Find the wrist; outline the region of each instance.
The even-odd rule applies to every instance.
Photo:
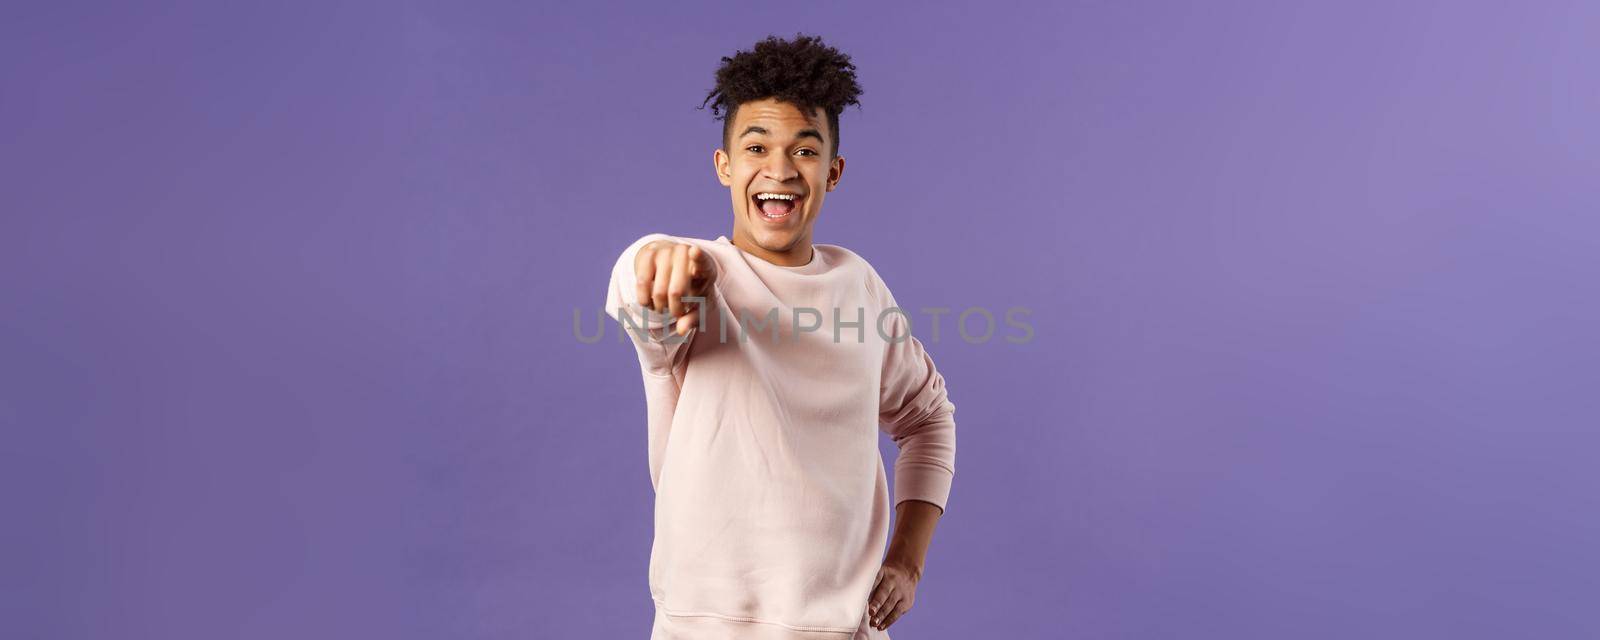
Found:
[[[896,553],[892,551],[886,556],[884,563],[886,565],[896,567],[910,573],[913,577],[920,578],[924,568],[923,558],[914,556],[908,553]]]

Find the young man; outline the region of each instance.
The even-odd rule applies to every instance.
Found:
[[[638,239],[621,254],[612,271],[606,309],[632,336],[642,369],[647,402],[648,462],[656,495],[655,530],[648,580],[656,611],[651,640],[815,640],[888,639],[887,629],[912,606],[936,522],[942,516],[954,473],[955,422],[942,378],[883,281],[867,261],[843,247],[811,242],[826,193],[836,189],[846,163],[839,155],[839,114],[861,94],[850,58],[811,36],[786,41],[771,37],[724,60],[707,101],[724,121],[722,146],[713,155],[717,178],[731,191],[733,234],[712,241],[654,233]],[[885,555],[890,507],[884,464],[876,446],[880,429],[896,442],[893,534]]]

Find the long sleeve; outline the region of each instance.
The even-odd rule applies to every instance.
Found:
[[[688,361],[689,345],[700,329],[693,326],[685,336],[675,336],[669,329],[667,314],[646,309],[639,304],[636,278],[633,267],[635,258],[644,245],[656,240],[665,239],[694,244],[696,240],[652,232],[638,239],[622,252],[613,267],[607,291],[606,313],[618,321],[622,331],[630,336],[638,355],[647,404],[647,435],[648,465],[652,487],[659,487],[661,472],[664,464],[666,443],[672,430],[672,422],[678,406]],[[718,295],[714,290],[707,293],[706,308],[712,308],[711,298]]]
[[[880,430],[891,436],[899,450],[894,465],[894,505],[911,498],[926,501],[944,510],[953,480],[956,440],[954,414],[955,406],[948,398],[944,380],[920,341],[911,334],[904,315],[893,313],[885,352],[880,397]],[[896,305],[885,287],[883,291],[891,307]]]
[[[646,373],[658,376],[667,376],[683,365],[688,351],[687,346],[699,330],[694,325],[684,337],[673,334],[667,322],[669,314],[644,308],[639,304],[634,263],[635,258],[644,245],[657,240],[671,240],[688,244],[698,244],[695,240],[658,233],[652,233],[641,237],[625,249],[613,266],[604,311],[620,324],[620,328],[631,338],[638,352],[641,365]],[[711,308],[709,297],[716,295],[713,290],[707,294],[706,308]]]

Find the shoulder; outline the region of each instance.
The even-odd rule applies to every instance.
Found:
[[[814,244],[815,248],[828,254],[836,268],[852,271],[859,274],[865,287],[874,295],[885,300],[892,300],[892,296],[885,281],[870,261],[860,254],[848,248],[842,246],[829,244]]]
[[[843,264],[847,262],[858,261],[865,263],[865,259],[852,250],[839,245],[823,243],[813,243],[813,248],[831,257],[840,258],[835,264]]]
[[[813,249],[826,257],[832,268],[841,270],[858,271],[869,274],[877,275],[869,261],[855,251],[839,245],[820,243],[813,243]]]

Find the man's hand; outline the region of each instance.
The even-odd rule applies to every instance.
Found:
[[[906,499],[897,503],[894,529],[890,543],[868,603],[871,624],[877,629],[886,629],[907,612],[914,603],[916,587],[922,576],[925,557],[938,521],[943,514],[943,507],[921,499]]]
[[[890,560],[884,563],[879,570],[872,594],[869,599],[868,610],[872,626],[881,630],[886,630],[912,607],[915,597],[915,591],[921,576],[921,570],[907,563]]]
[[[698,322],[702,303],[695,301],[684,302],[684,296],[705,298],[717,276],[714,261],[697,246],[669,240],[656,240],[642,247],[637,254],[634,265],[639,303],[644,307],[659,312],[667,312],[677,321],[673,329],[675,334],[686,335]]]

